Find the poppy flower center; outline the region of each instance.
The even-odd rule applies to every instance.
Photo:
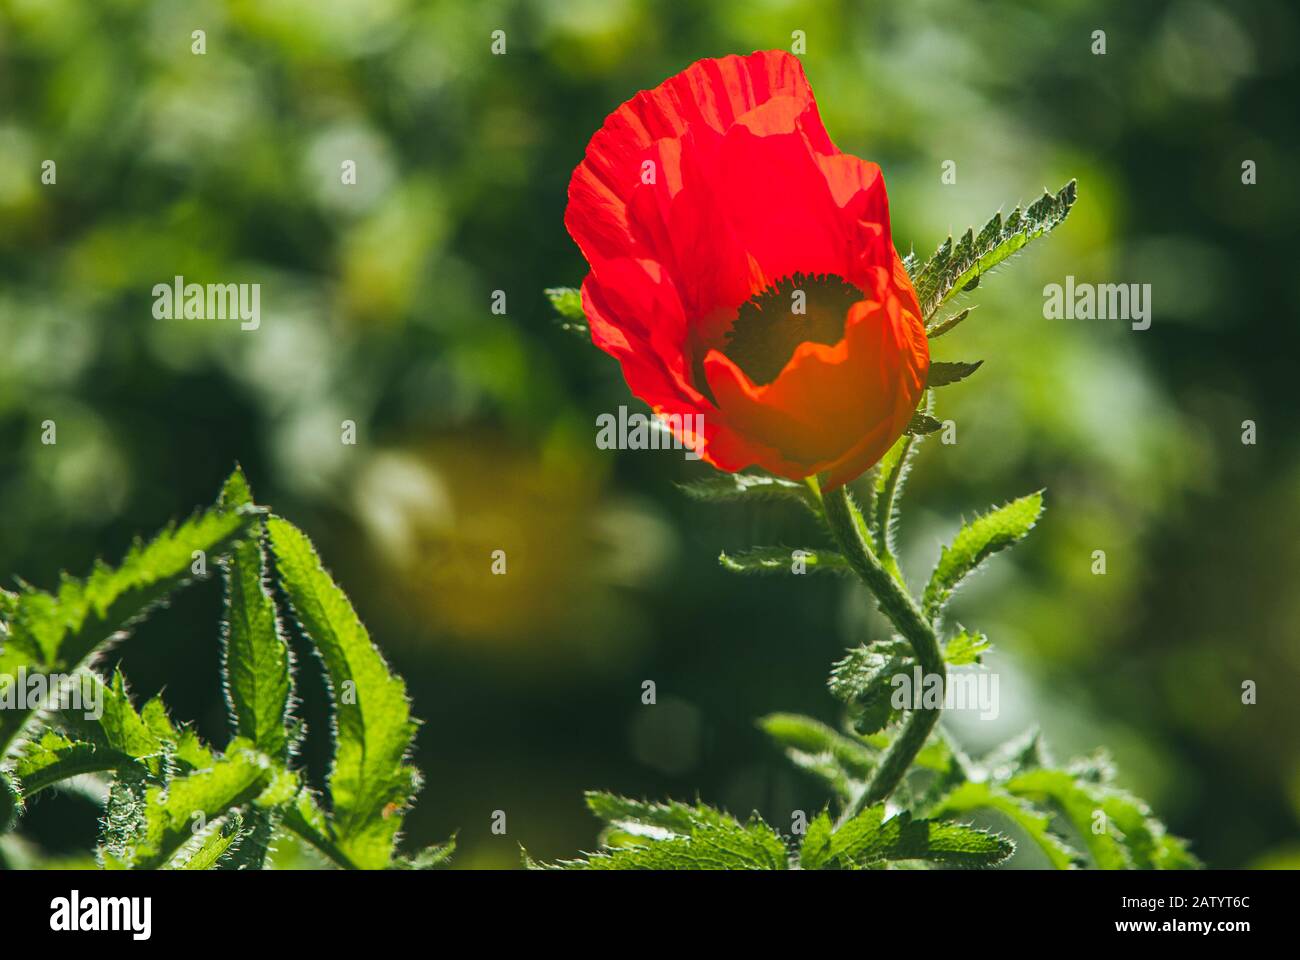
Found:
[[[775,380],[792,356],[799,344],[810,341],[833,346],[843,338],[847,312],[863,295],[857,288],[838,276],[829,274],[808,276],[797,273],[781,279],[742,304],[721,351],[740,367],[756,385],[765,385]]]

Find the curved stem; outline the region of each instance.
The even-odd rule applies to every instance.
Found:
[[[850,565],[876,597],[879,608],[911,646],[925,677],[936,675],[946,682],[946,669],[934,627],[911,596],[885,567],[872,549],[870,532],[846,485],[821,498],[827,523]],[[887,798],[904,776],[939,719],[942,707],[918,706],[910,712],[901,732],[893,741],[864,789],[848,806],[840,820],[847,821],[865,809]]]

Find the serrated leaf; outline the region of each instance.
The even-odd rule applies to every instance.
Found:
[[[925,436],[937,431],[942,428],[942,422],[927,413],[918,412],[913,415],[905,429],[905,433],[917,436]]]
[[[789,759],[798,766],[824,781],[843,799],[851,798],[877,764],[877,753],[860,740],[847,736],[812,718],[783,713],[770,715],[758,721],[758,725],[778,744],[784,748]]]
[[[1006,782],[1005,790],[1012,795],[1029,799],[1039,803],[1052,802],[1072,825],[1086,846],[1096,866],[1101,869],[1129,869],[1132,862],[1109,824],[1100,832],[1093,831],[1094,815],[1101,807],[1099,798],[1067,771],[1051,769],[1037,769],[1018,774]]]
[[[21,792],[14,778],[0,768],[0,836],[11,830],[25,808]]]
[[[1055,194],[1046,193],[1022,212],[1018,207],[1005,221],[996,213],[976,235],[969,229],[955,245],[951,236],[941,244],[934,255],[916,274],[914,284],[924,319],[928,321],[942,304],[960,290],[973,288],[983,275],[1022,249],[1031,241],[1049,232],[1066,219],[1077,197],[1077,182],[1072,180]]]
[[[446,865],[451,860],[456,848],[456,838],[454,836],[445,842],[428,846],[412,856],[400,858],[395,865],[397,869],[418,870],[427,870]]]
[[[229,848],[216,864],[219,870],[260,870],[264,868],[279,821],[279,811],[252,807],[243,817],[243,825],[237,842]]]
[[[264,788],[273,771],[264,756],[252,752],[246,742],[235,741],[226,756],[217,760],[211,768],[171,779],[165,786],[151,785],[145,788],[142,811],[143,823],[128,838],[120,857],[125,864],[137,869],[156,869],[167,865],[182,847],[195,837],[193,826],[198,822],[210,823],[231,809],[255,798]]]
[[[736,473],[714,475],[698,480],[679,484],[679,489],[691,499],[707,503],[736,502],[766,502],[771,501],[796,503],[816,513],[817,508],[810,490],[806,485],[774,476],[755,474]]]
[[[1051,831],[1051,816],[1037,810],[1027,800],[1012,795],[1002,788],[987,782],[966,781],[948,792],[929,812],[930,816],[941,817],[963,816],[981,810],[993,811],[1006,817],[1022,829],[1043,852],[1054,869],[1072,869],[1081,859],[1081,855],[1070,847],[1063,839]]]
[[[900,675],[911,676],[917,663],[908,644],[902,640],[879,641],[855,649],[833,666],[828,684],[831,694],[851,707],[854,730],[861,734],[875,733],[896,720],[901,712],[891,703],[895,689],[893,678]]]
[[[235,853],[240,846],[244,835],[244,820],[237,811],[233,811],[230,815],[214,826],[205,836],[199,847],[175,866],[179,869],[190,870],[204,870],[216,868],[224,858]]]
[[[899,583],[903,583],[903,575],[896,558],[894,543],[894,535],[900,497],[922,438],[915,434],[904,431],[877,465],[872,487],[868,526],[882,564]],[[926,393],[924,414],[928,415],[932,394]]]
[[[932,820],[915,820],[906,810],[886,820],[884,805],[877,805],[866,810],[832,831],[829,815],[824,812],[810,824],[800,851],[800,865],[805,869],[846,869],[871,867],[887,861],[920,860],[964,867],[989,867],[1005,861],[1014,851],[1014,844],[1007,838],[962,824]]]
[[[27,745],[15,763],[13,772],[20,782],[23,796],[29,797],[64,780],[89,773],[137,769],[139,765],[133,756],[87,741],[75,741],[56,731],[47,729],[37,740]]]
[[[289,743],[286,727],[292,694],[291,656],[274,602],[266,586],[267,573],[259,523],[249,538],[236,546],[225,566],[225,611],[223,621],[222,667],[229,710],[235,722],[236,734],[253,742],[262,751],[281,760],[287,756]],[[236,469],[223,489],[220,504],[231,509],[252,504],[252,495],[242,471]]]
[[[972,374],[981,367],[984,361],[966,362],[955,361],[949,362],[932,360],[928,369],[926,388],[940,387],[959,382]]]
[[[1188,851],[1184,841],[1168,835],[1164,826],[1144,802],[1131,794],[1090,777],[1096,772],[1095,764],[1086,761],[1066,769],[1038,768],[1018,774],[1006,781],[1005,788],[1010,794],[1055,804],[1081,837],[1096,865],[1102,869],[1190,869],[1200,867],[1199,861]]]
[[[788,852],[780,836],[755,815],[745,825],[724,814],[692,824],[688,835],[672,833],[663,839],[645,839],[642,845],[621,846],[597,853],[586,854],[585,859],[561,861],[549,866],[560,869],[635,870],[782,870],[788,867]]]
[[[1011,502],[976,518],[961,529],[951,545],[942,549],[940,559],[924,592],[923,609],[928,616],[934,616],[942,609],[957,586],[989,556],[1023,539],[1036,523],[1043,510],[1043,492],[1039,491]]]
[[[732,572],[751,574],[795,574],[797,566],[802,565],[803,573],[828,572],[842,574],[852,574],[852,569],[842,555],[830,550],[806,548],[793,549],[782,547],[754,547],[734,553],[722,552],[718,557],[722,567]]]
[[[199,738],[192,728],[186,727],[177,728],[168,715],[167,710],[160,697],[156,696],[146,703],[139,714],[146,727],[170,752],[172,759],[179,762],[183,769],[201,769],[211,766],[216,756]]]
[[[561,329],[589,339],[590,335],[582,303],[580,290],[568,287],[547,288],[544,293],[559,316]]]
[[[334,704],[334,756],[329,778],[331,805],[330,824],[336,845],[358,866],[373,868],[389,865],[405,809],[418,786],[418,774],[406,761],[415,733],[404,681],[390,670],[347,598],[326,571],[308,537],[285,520],[274,516],[266,523],[280,581],[303,630],[322,657]]]
[[[977,632],[971,633],[963,630],[947,642],[943,651],[944,660],[950,665],[957,666],[982,663],[983,654],[989,650],[991,645],[986,635]]]
[[[192,578],[193,552],[201,550],[212,563],[241,537],[258,516],[254,507],[231,511],[215,507],[175,527],[167,528],[145,545],[137,541],[117,568],[98,563],[89,577],[82,579],[65,576],[56,595],[24,587],[15,604],[9,632],[0,655],[0,682],[12,681],[20,667],[36,667],[45,672],[75,673],[110,642],[125,635],[136,620]],[[34,711],[17,709],[0,712],[0,760],[5,757],[30,720]]]
[[[942,320],[934,322],[926,328],[927,338],[932,340],[940,337],[949,332],[966,319],[975,307],[968,307]]]
[[[620,827],[626,831],[642,836],[690,835],[694,829],[703,824],[721,825],[738,823],[730,815],[704,804],[686,804],[675,801],[659,802],[637,800],[602,791],[588,791],[584,796],[590,811],[607,824]]]
[[[1049,765],[1046,749],[1043,743],[1041,733],[1036,727],[1032,727],[995,748],[981,759],[981,764],[991,777],[1004,781],[1014,775],[1023,771]]]
[[[146,780],[144,776],[132,773],[124,773],[114,778],[110,786],[100,830],[99,857],[104,869],[125,869],[129,866],[127,858],[136,838],[142,834],[145,826],[146,794]]]

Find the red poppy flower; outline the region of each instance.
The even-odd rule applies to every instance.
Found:
[[[839,152],[826,133],[799,60],[782,50],[704,60],[617,108],[593,137],[570,182],[565,224],[590,264],[581,295],[595,345],[619,360],[630,390],[670,422],[681,440],[722,471],[735,471],[754,465],[792,480],[826,471],[827,490],[852,479],[879,460],[905,428],[923,392],[930,358],[914,290],[892,242],[884,181],[876,165]],[[702,441],[680,429],[702,414]]]

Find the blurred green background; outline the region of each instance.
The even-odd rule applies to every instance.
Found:
[[[459,867],[517,866],[519,843],[546,859],[593,847],[597,825],[581,804],[583,788],[707,799],[787,825],[792,807],[820,807],[823,793],[764,742],[753,719],[780,709],[836,718],[824,674],[843,648],[882,631],[860,592],[831,579],[732,579],[715,566],[719,548],[815,542],[807,520],[779,509],[711,509],[685,502],[672,484],[708,472],[673,453],[597,451],[594,417],[630,401],[615,362],[556,329],[541,289],[581,281],[585,265],[562,225],[567,180],[591,134],[617,104],[704,56],[790,46],[793,30],[806,32],[805,67],[835,143],[883,166],[899,250],[928,254],[942,237],[1077,176],[1081,198],[1066,226],[981,285],[971,319],[935,346],[937,358],[987,360],[973,380],[943,392],[941,414],[959,422],[958,444],[924,446],[901,530],[906,568],[921,572],[971,511],[1046,486],[1049,511],[1028,542],[966,588],[955,613],[994,638],[1002,698],[1000,719],[953,728],[977,752],[1037,720],[1061,757],[1107,745],[1133,788],[1212,866],[1300,865],[1300,436],[1294,390],[1300,10],[1288,2],[784,3],[777,0],[415,3],[404,0],[247,0],[243,2],[0,0],[0,570],[46,587],[211,499],[235,460],[244,464],[259,498],[307,529],[414,695],[425,788],[407,824],[413,847],[460,832]],[[141,699],[163,688],[175,714],[224,743],[216,584],[188,592],[115,652]],[[1122,321],[1044,320],[1041,288],[1065,277],[1153,284],[1153,326],[1139,333]],[[190,282],[261,282],[261,329],[243,333],[235,321],[154,320],[150,288],[180,273]],[[51,856],[90,849],[96,811],[82,796],[55,796],[33,806],[24,829]],[[303,657],[312,771],[323,773],[326,723],[315,664]],[[509,575],[489,576],[489,553],[507,550]],[[341,420],[357,421],[358,445],[340,444]],[[44,419],[57,421],[58,445],[39,443]],[[490,834],[494,809],[508,812],[508,835]],[[1243,680],[1259,684],[1258,705],[1240,704]],[[641,705],[642,681],[657,682],[658,705]],[[340,163],[357,162],[357,185],[340,184]],[[507,315],[490,312],[492,290],[507,291]],[[1258,185],[1240,183],[1245,159],[1258,163]],[[1258,444],[1241,444],[1244,419],[1257,421]],[[57,184],[40,183],[43,160],[57,161]],[[1107,551],[1107,575],[1090,573],[1095,549]],[[194,29],[206,30],[206,54],[190,53]],[[1106,30],[1107,54],[1090,53],[1095,29]],[[506,56],[489,50],[496,29],[507,32]],[[956,162],[957,184],[940,183],[943,161]]]

